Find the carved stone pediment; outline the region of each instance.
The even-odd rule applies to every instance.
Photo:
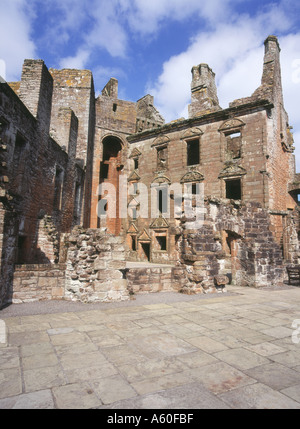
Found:
[[[219,178],[224,178],[240,176],[244,175],[247,173],[245,169],[242,167],[235,164],[233,164],[224,168],[219,175]]]
[[[138,238],[139,241],[148,242],[152,241],[151,240],[150,236],[147,232],[146,229],[144,229],[140,236]]]
[[[234,118],[232,119],[230,119],[224,122],[219,129],[219,131],[224,132],[240,128],[244,126],[245,124],[244,122],[238,119]]]
[[[137,234],[138,232],[138,230],[135,224],[136,223],[131,223],[130,227],[128,228],[127,233],[132,234]]]
[[[161,172],[157,174],[157,175],[153,180],[151,184],[152,185],[159,185],[164,183],[166,184],[170,184],[171,182],[171,180],[166,176],[165,176],[163,172]]]
[[[182,137],[181,135],[181,140],[183,140],[200,137],[203,133],[203,132],[200,128],[196,127],[192,128],[191,128],[183,132]]]
[[[139,181],[141,179],[137,172],[136,171],[135,169],[131,174],[128,179],[128,182],[135,181]]]
[[[194,170],[188,172],[181,178],[180,183],[198,182],[200,182],[204,180],[204,176],[199,172]]]
[[[170,141],[169,137],[165,135],[162,134],[158,136],[154,141],[151,146],[154,147],[158,146],[162,146],[168,144]]]
[[[140,202],[138,202],[133,196],[128,204],[128,207],[139,208],[140,206]]]
[[[169,225],[167,221],[164,217],[161,216],[157,218],[151,223],[150,228],[155,229],[162,229],[169,228]]]
[[[134,148],[129,157],[130,158],[135,158],[140,156],[141,154],[141,152],[136,148]]]

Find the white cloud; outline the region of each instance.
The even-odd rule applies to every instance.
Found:
[[[70,56],[65,58],[60,61],[60,67],[63,68],[84,69],[88,59],[89,58],[91,53],[89,50],[83,49],[79,49],[79,50],[75,56]]]
[[[239,98],[244,95],[251,95],[247,92],[256,89],[250,85],[255,84],[257,76],[257,71],[254,75],[254,79],[250,80],[240,72],[250,72],[245,68],[255,60],[255,70],[257,67],[258,56],[257,51],[261,42],[258,37],[248,18],[243,19],[236,26],[225,25],[221,25],[217,30],[198,34],[193,40],[187,51],[171,58],[164,64],[162,73],[155,84],[146,89],[154,95],[156,104],[167,120],[171,120],[178,117],[178,113],[184,110],[190,99],[191,67],[200,63],[206,63],[212,68],[216,75],[216,81],[218,86],[220,103],[222,107],[227,107],[229,101],[232,101],[232,96],[234,93],[234,98]],[[238,89],[243,89],[243,93],[239,94]]]
[[[186,51],[172,57],[163,64],[163,71],[154,83],[148,84],[147,91],[155,96],[155,104],[167,122],[183,116],[187,117],[187,107],[190,101],[191,66],[206,62],[216,74],[216,79],[219,100],[221,107],[226,108],[230,102],[238,98],[250,96],[260,84],[262,75],[264,50],[263,41],[270,34],[290,33],[289,29],[293,24],[293,18],[288,10],[288,1],[284,0],[273,7],[266,9],[254,18],[247,15],[236,16],[230,23],[220,23],[208,31],[201,31],[194,37]],[[298,114],[298,97],[295,95],[300,93],[300,32],[279,37],[279,42],[282,50],[281,55],[282,77],[285,107],[289,115],[290,124],[294,127],[294,135],[297,165],[300,171],[300,118]]]
[[[127,16],[127,19],[132,31],[147,35],[155,33],[167,20],[183,21],[189,17],[199,17],[205,19],[207,24],[213,24],[216,22],[224,21],[228,16],[232,16],[232,10],[231,6],[242,1],[240,0],[201,0],[172,0],[171,2],[168,0],[120,0],[121,7]]]
[[[262,72],[264,50],[263,41],[268,35],[286,28],[287,19],[278,8],[253,18],[243,14],[237,21],[227,24],[219,24],[216,29],[205,32],[201,31],[195,36],[187,50],[178,55],[171,58],[164,63],[162,72],[155,83],[148,85],[147,90],[155,96],[156,104],[168,121],[175,119],[190,101],[191,66],[206,62],[212,68],[216,75],[220,105],[224,108],[228,107],[228,103],[234,99],[249,96],[260,84]],[[289,45],[293,47],[290,57],[295,56],[295,51],[298,41],[294,36],[290,36]],[[283,50],[286,50],[285,43],[286,37],[278,41],[282,43]],[[283,61],[286,62],[286,56]]]
[[[280,39],[281,53],[281,61],[282,75],[283,89],[285,108],[289,116],[290,125],[295,129],[294,137],[296,152],[297,170],[300,171],[300,123],[298,95],[300,94],[300,75],[300,32],[297,34],[291,34]]]
[[[6,76],[6,80],[10,81],[15,80],[19,80],[22,66],[24,58],[35,58],[36,54],[36,48],[30,34],[32,17],[31,10],[28,8],[25,0],[11,0],[7,1],[1,0],[0,5],[1,12],[0,15],[0,59],[5,62]]]
[[[118,57],[122,58],[126,56],[128,43],[128,37],[118,12],[118,0],[92,0],[83,2],[78,0],[67,0],[67,4],[62,3],[61,6],[63,12],[62,19],[65,15],[69,18],[65,21],[64,19],[58,20],[56,32],[61,33],[66,40],[76,37],[79,33],[82,40],[79,43],[79,49],[75,55],[60,59],[60,64],[71,64],[75,67],[77,64],[79,68],[84,68],[92,54],[97,48],[104,49],[113,57]],[[67,12],[69,5],[73,12],[70,16]],[[78,15],[80,20],[75,20]],[[58,0],[53,1],[58,2]]]

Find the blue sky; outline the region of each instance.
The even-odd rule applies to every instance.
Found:
[[[19,80],[24,58],[42,58],[49,68],[83,68],[92,70],[98,94],[112,76],[119,80],[119,98],[135,101],[148,93],[154,95],[155,104],[167,122],[187,115],[187,106],[190,102],[191,67],[203,62],[208,63],[215,73],[220,105],[224,108],[235,99],[250,95],[260,84],[264,50],[263,42],[269,34],[278,36],[281,49],[282,76],[286,109],[293,127],[296,150],[297,170],[300,171],[300,116],[298,112],[298,100],[300,93],[300,0],[259,1],[255,0],[0,0],[0,73],[8,81]]]

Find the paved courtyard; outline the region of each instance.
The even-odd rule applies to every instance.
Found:
[[[0,409],[15,408],[31,408],[40,409],[53,408],[160,409],[248,409],[252,408],[291,409],[300,409],[300,287],[291,287],[258,289],[229,286],[228,293],[209,295],[188,296],[174,293],[164,293],[138,296],[130,302],[106,304],[83,304],[60,302],[36,303],[13,305],[0,311],[0,319],[5,322],[8,332],[6,345],[3,339],[0,345]]]

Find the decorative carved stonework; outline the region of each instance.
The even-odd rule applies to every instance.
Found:
[[[136,148],[134,148],[129,157],[130,158],[135,158],[140,156],[141,154],[141,152]]]
[[[169,228],[169,225],[167,221],[164,217],[160,216],[153,221],[150,226],[151,229],[162,229]]]
[[[181,139],[182,140],[184,140],[196,137],[200,137],[203,133],[203,132],[200,128],[196,127],[187,130],[182,134]]]
[[[161,134],[161,135],[158,136],[154,141],[151,146],[154,147],[164,145],[169,143],[170,141],[169,137],[166,136]]]
[[[238,119],[231,119],[224,122],[219,129],[219,131],[223,132],[226,131],[233,129],[235,129],[243,127],[245,124],[245,123]]]
[[[129,182],[139,181],[141,179],[140,177],[136,171],[135,169],[131,174],[128,179],[128,183]]]
[[[140,206],[140,202],[137,201],[134,196],[133,196],[128,204],[128,207],[139,208]]]
[[[219,175],[219,178],[223,178],[239,176],[245,175],[247,173],[245,169],[243,167],[233,164],[230,165],[223,169]]]
[[[158,172],[156,177],[153,179],[152,184],[157,184],[159,185],[164,183],[169,184],[171,183],[171,181],[168,177],[164,175],[164,172]]]
[[[192,170],[188,172],[181,178],[180,183],[198,182],[202,181],[204,180],[204,176],[199,172],[195,170]]]
[[[140,236],[138,238],[139,241],[148,242],[152,241],[151,240],[150,236],[147,232],[146,229],[144,229]]]
[[[138,230],[134,222],[132,222],[129,228],[128,227],[127,233],[132,234],[137,234],[138,232]]]

